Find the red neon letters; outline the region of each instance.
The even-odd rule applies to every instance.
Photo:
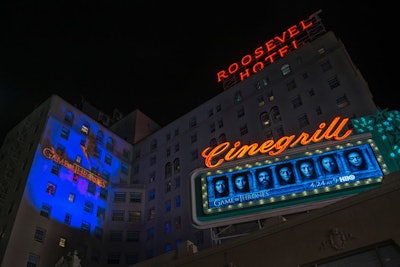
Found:
[[[215,147],[208,147],[203,150],[201,155],[205,160],[205,165],[210,168],[216,167],[220,165],[225,161],[229,161],[242,158],[246,155],[251,156],[268,153],[268,155],[273,156],[280,154],[289,147],[291,148],[298,144],[306,145],[312,142],[315,143],[325,140],[333,139],[338,141],[347,138],[352,132],[352,130],[347,130],[344,134],[340,136],[340,133],[348,121],[350,119],[345,118],[336,126],[340,119],[340,116],[334,118],[327,128],[324,130],[326,123],[322,122],[317,130],[310,136],[309,134],[303,132],[295,139],[296,135],[286,136],[282,137],[275,142],[274,140],[270,139],[261,144],[255,143],[248,145],[241,145],[240,141],[236,141],[231,148],[231,142],[225,142],[220,144]]]
[[[283,57],[291,51],[297,49],[299,45],[295,39],[296,36],[313,25],[311,21],[307,24],[303,19],[299,24],[291,27],[282,33],[282,36],[276,36],[261,46],[255,49],[253,55],[249,54],[243,56],[241,60],[230,65],[227,70],[222,70],[217,73],[217,78],[218,82],[230,77],[240,70],[243,70],[239,74],[241,81],[253,74],[263,69],[267,65],[271,64],[276,60]],[[250,64],[254,64],[251,67]]]

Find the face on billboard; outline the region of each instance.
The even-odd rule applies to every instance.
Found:
[[[274,162],[270,161],[263,164],[246,165],[247,168],[240,167],[236,170],[232,168],[215,170],[216,175],[209,171],[198,176],[202,190],[201,197],[202,208],[201,212],[204,216],[228,213],[245,209],[258,208],[270,208],[277,204],[283,205],[297,199],[303,200],[318,195],[327,197],[334,192],[348,191],[352,188],[356,189],[362,186],[381,182],[383,173],[372,148],[369,143],[333,150],[329,148],[324,152],[319,151],[305,155],[295,156]]]

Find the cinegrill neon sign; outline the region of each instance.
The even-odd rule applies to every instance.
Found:
[[[267,65],[271,64],[278,59],[282,58],[290,52],[307,43],[301,38],[304,34],[308,36],[307,30],[314,25],[310,19],[300,21],[298,25],[291,26],[280,35],[278,35],[269,40],[263,45],[256,48],[252,54],[248,54],[242,57],[240,61],[232,63],[226,70],[222,70],[217,73],[217,79],[218,83],[233,76],[239,75],[241,81],[255,73],[263,69]],[[301,43],[296,39],[302,39]]]
[[[54,161],[56,163],[61,165],[74,172],[74,173],[103,188],[105,188],[107,184],[107,181],[90,171],[71,160],[64,158],[57,154],[55,149],[52,147],[50,148],[45,148],[42,150],[42,154],[47,158]]]
[[[331,122],[328,126],[325,122],[320,123],[318,128],[312,135],[302,132],[299,136],[293,135],[280,137],[276,142],[272,139],[270,139],[261,144],[255,143],[248,145],[241,145],[241,141],[236,141],[232,147],[231,142],[225,142],[213,147],[208,147],[203,150],[201,154],[205,161],[205,165],[209,168],[213,168],[218,166],[225,162],[242,158],[247,155],[252,156],[268,153],[268,155],[273,156],[278,155],[288,148],[292,148],[298,144],[305,145],[331,139],[338,141],[345,139],[352,133],[351,129],[346,131],[342,136],[341,132],[349,120],[348,118],[341,119],[338,115]]]

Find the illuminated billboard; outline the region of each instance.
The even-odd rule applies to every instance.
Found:
[[[266,160],[243,164],[223,169],[205,169],[196,171],[192,176],[193,203],[194,223],[198,226],[208,225],[227,218],[232,218],[257,212],[262,212],[264,216],[271,211],[309,202],[314,202],[336,197],[355,193],[380,184],[383,176],[383,171],[378,159],[380,156],[372,140],[353,144],[347,143],[346,148],[342,145],[295,154],[281,158],[270,158]]]

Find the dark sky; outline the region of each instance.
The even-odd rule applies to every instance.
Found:
[[[40,104],[53,94],[57,94],[72,104],[78,104],[82,98],[106,113],[111,113],[115,108],[126,114],[138,108],[161,125],[165,125],[223,91],[222,86],[217,81],[216,74],[288,28],[321,9],[320,16],[327,30],[332,30],[344,43],[351,57],[369,84],[379,108],[399,109],[400,105],[395,96],[398,85],[392,60],[397,54],[396,32],[394,18],[389,15],[394,12],[394,7],[377,5],[376,1],[357,1],[352,3],[333,1],[300,0],[291,4],[266,1],[214,1],[207,4],[203,1],[182,1],[180,5],[173,1],[135,0],[115,1],[75,1],[11,1],[0,5],[0,144],[8,131]]]

